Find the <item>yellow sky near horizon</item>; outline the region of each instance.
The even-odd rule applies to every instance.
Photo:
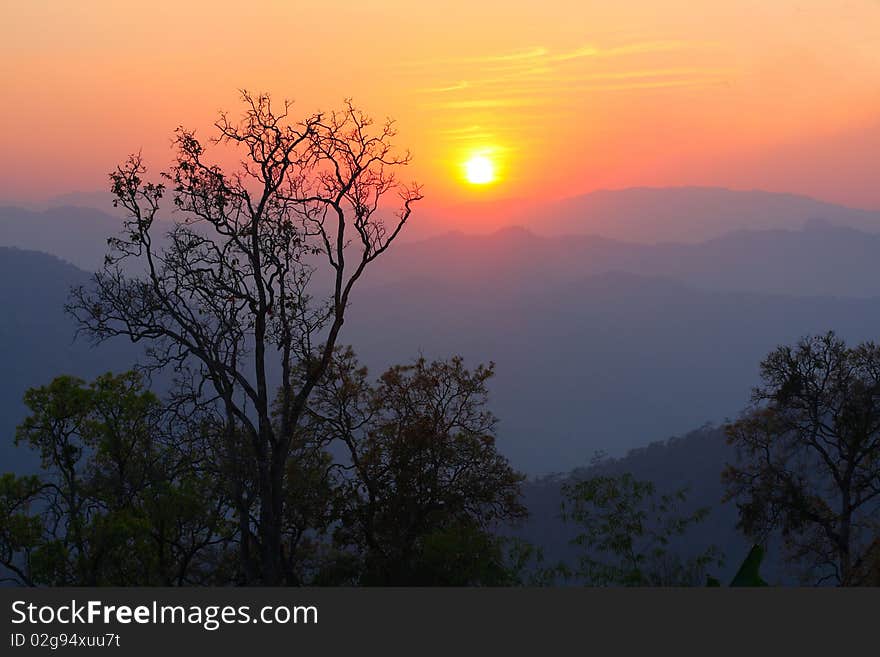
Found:
[[[401,2],[169,2],[62,1],[6,4],[0,11],[0,86],[4,91],[0,114],[0,199],[39,199],[75,190],[105,189],[107,170],[138,147],[157,168],[168,164],[170,133],[179,124],[207,129],[221,108],[236,112],[239,87],[294,99],[301,114],[336,106],[347,96],[376,117],[394,116],[399,126],[398,143],[414,153],[410,175],[424,183],[429,200],[438,205],[517,197],[562,197],[607,187],[708,184],[803,193],[853,205],[880,207],[880,186],[870,170],[880,138],[880,3],[875,0],[740,0],[734,1],[634,0],[618,2]],[[497,168],[496,184],[473,186],[464,182],[464,162],[475,152],[489,154]]]

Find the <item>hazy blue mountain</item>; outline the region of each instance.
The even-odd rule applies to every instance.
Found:
[[[108,190],[86,192],[81,191],[62,194],[51,198],[45,204],[46,208],[60,208],[73,206],[81,208],[88,208],[95,209],[103,213],[114,213],[113,205],[114,195]],[[119,208],[118,213],[123,215],[123,211]]]
[[[28,387],[45,384],[59,374],[71,374],[90,378],[109,370],[119,371],[129,368],[134,360],[133,346],[122,343],[92,348],[83,340],[74,342],[75,326],[63,310],[69,288],[86,280],[87,273],[48,254],[0,247],[0,345],[4,370],[0,382],[0,472],[28,466],[34,462],[32,454],[24,448],[15,448],[12,443],[15,427],[24,416],[23,394]]]
[[[52,208],[44,211],[32,211],[10,206],[0,207],[0,246],[14,247],[50,253],[81,268],[92,271],[100,267],[107,250],[107,238],[116,235],[121,227],[121,219],[91,208],[69,206]]]
[[[880,337],[880,299],[796,297],[700,290],[674,281],[611,272],[574,282],[512,286],[490,278],[446,281],[418,278],[378,288],[360,290],[352,306],[343,336],[373,367],[408,358],[420,352],[434,358],[460,352],[471,362],[495,360],[499,372],[493,387],[493,408],[501,419],[500,446],[516,466],[533,473],[567,470],[586,462],[597,448],[615,453],[739,413],[757,379],[759,361],[778,344],[793,342],[805,334],[835,329],[848,341]]]
[[[449,234],[418,242],[398,245],[377,262],[366,284],[388,283],[413,277],[426,277],[464,283],[477,280],[501,285],[505,282],[519,289],[541,288],[549,284],[571,282],[601,273],[618,272],[674,279],[705,289],[800,295],[880,297],[880,235],[813,220],[800,230],[737,231],[699,244],[662,243],[655,245],[636,244],[587,235],[539,236],[524,228],[507,228],[488,235]]]
[[[807,221],[819,219],[834,224],[880,232],[880,212],[848,208],[802,196],[754,190],[743,191],[709,187],[677,187],[673,188],[633,188],[618,190],[603,190],[528,209],[517,221],[543,234],[596,234],[615,239],[643,243],[670,242],[697,243],[737,230],[800,229]]]
[[[722,429],[710,426],[633,449],[620,458],[607,460],[598,465],[578,468],[569,473],[530,480],[524,487],[525,501],[531,516],[521,525],[510,532],[542,547],[547,566],[562,561],[574,564],[579,550],[571,546],[570,541],[576,534],[576,528],[563,522],[560,516],[563,483],[597,475],[630,473],[638,479],[653,482],[661,493],[669,493],[683,488],[687,489],[686,502],[679,507],[681,511],[692,512],[699,508],[709,508],[709,514],[703,522],[693,528],[674,547],[683,554],[696,554],[713,545],[725,555],[723,567],[710,567],[710,573],[726,582],[730,580],[750,548],[750,542],[736,529],[737,511],[734,501],[724,502],[724,491],[720,475],[726,464],[736,460],[735,452],[726,442]],[[791,581],[791,575],[781,564],[779,551],[774,549],[768,555],[762,567],[762,575],[772,582]]]
[[[782,297],[697,291],[674,282],[613,273],[580,281],[524,291],[502,288],[495,282],[463,284],[418,279],[361,292],[344,334],[375,367],[408,359],[421,349],[428,356],[464,353],[471,363],[495,359],[499,374],[493,386],[492,408],[501,417],[500,446],[518,466],[530,472],[575,471],[574,477],[596,472],[581,468],[599,448],[625,457],[605,463],[601,471],[630,472],[667,490],[688,485],[691,505],[714,507],[706,523],[687,539],[691,547],[713,542],[729,554],[728,566],[714,573],[726,578],[747,546],[735,530],[735,509],[721,504],[720,470],[731,455],[719,431],[707,428],[667,442],[641,446],[740,409],[755,378],[758,360],[774,343],[833,326],[850,338],[863,337],[880,329],[880,301]],[[91,378],[104,371],[126,369],[134,360],[136,349],[122,341],[97,348],[73,340],[74,326],[62,310],[69,286],[83,282],[88,274],[49,255],[0,247],[0,338],[6,367],[0,385],[0,470],[27,470],[35,464],[32,453],[12,446],[13,427],[23,418],[22,394],[27,387],[45,383],[63,372]],[[558,519],[560,476],[530,481],[525,490],[531,517],[516,533],[543,546],[549,561],[572,557],[568,544],[573,531]]]
[[[577,278],[558,263],[565,261],[556,242],[542,252],[523,231],[507,231],[486,240],[477,253],[493,250],[501,259],[469,260],[448,259],[447,267],[431,265],[428,258],[405,279],[358,289],[341,339],[352,344],[373,369],[412,359],[420,352],[435,358],[460,353],[471,363],[494,360],[499,372],[493,386],[493,408],[501,420],[500,446],[516,466],[532,473],[568,470],[587,461],[597,448],[615,453],[736,414],[746,402],[762,357],[778,344],[792,342],[803,335],[833,329],[850,341],[880,337],[880,300],[818,296],[791,296],[701,289],[691,282],[611,271]],[[4,342],[12,372],[2,391],[4,409],[19,408],[22,390],[64,372],[87,374],[128,367],[134,353],[130,346],[117,341],[118,358],[102,347],[99,356],[82,344],[71,345],[73,327],[60,311],[69,284],[85,274],[50,257],[5,249],[2,253],[4,286]],[[853,286],[873,284],[867,275],[853,278]],[[799,268],[801,256],[790,255],[782,261]],[[519,251],[510,245],[518,240],[525,244]],[[566,261],[578,264],[576,253]]]
[[[521,225],[540,235],[591,235],[636,244],[672,243],[693,244],[721,237],[731,232],[777,230],[798,231],[808,222],[820,221],[835,226],[844,226],[870,232],[880,232],[880,212],[854,209],[793,195],[756,191],[738,191],[716,188],[683,187],[679,188],[637,188],[596,192],[550,203],[521,200],[469,205],[458,209],[446,209],[440,214],[429,209],[419,210],[401,238],[408,242],[447,233],[450,226],[468,226],[468,233],[494,226]],[[100,266],[105,252],[106,238],[118,232],[121,212],[113,209],[107,192],[81,193],[60,196],[46,203],[49,209],[37,212],[13,207],[0,207],[0,245],[47,251],[90,271]],[[633,257],[643,257],[638,250]]]

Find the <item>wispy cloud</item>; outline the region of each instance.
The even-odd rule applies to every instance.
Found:
[[[501,108],[522,107],[542,104],[545,101],[535,98],[490,98],[486,99],[478,99],[433,103],[427,106],[439,109],[478,109]]]
[[[728,69],[695,68],[680,68],[585,72],[575,72],[557,75],[518,76],[514,75],[483,79],[468,83],[467,87],[460,87],[484,96],[495,91],[509,98],[537,93],[552,92],[557,95],[575,92],[585,88],[597,89],[602,87],[595,85],[587,86],[583,84],[598,81],[617,81],[635,84],[645,84],[652,81],[662,82],[673,81],[679,85],[686,82],[693,84],[721,79],[728,79],[734,72]],[[548,69],[547,73],[554,73],[553,69]],[[467,96],[459,100],[467,100]]]
[[[599,55],[601,51],[597,48],[593,46],[583,46],[569,52],[554,55],[549,58],[553,61],[565,61],[589,57],[594,57]]]
[[[587,91],[619,91],[645,89],[660,89],[664,88],[720,86],[729,83],[725,78],[696,78],[694,79],[670,80],[665,80],[637,82],[624,82],[616,84],[609,84],[587,85],[577,87],[572,89],[572,91],[582,92]]]
[[[450,110],[477,109],[524,108],[551,104],[552,99],[592,92],[608,92],[637,90],[707,87],[729,84],[729,79],[723,76],[711,75],[660,78],[642,77],[637,74],[630,77],[624,75],[616,76],[598,76],[570,82],[561,87],[550,80],[544,84],[519,87],[515,89],[505,89],[506,96],[502,98],[491,97],[430,103],[423,106],[427,108]],[[448,138],[462,139],[467,138],[469,134],[480,134],[475,131],[470,133],[448,134]]]
[[[731,73],[731,70],[712,68],[671,68],[667,69],[655,69],[592,73],[582,76],[582,79],[621,79],[660,78],[690,76],[717,76]]]
[[[467,89],[470,85],[467,80],[462,80],[460,82],[446,86],[421,89],[417,91],[420,93],[445,93]]]
[[[704,47],[711,45],[709,42],[693,42],[685,41],[668,40],[664,41],[655,41],[632,43],[605,49],[598,50],[596,57],[616,57],[628,55],[676,51]]]
[[[544,46],[535,46],[516,51],[472,56],[441,58],[424,61],[403,61],[398,64],[403,67],[423,69],[431,66],[457,64],[510,64],[514,66],[524,64],[562,62],[586,58],[605,58],[641,54],[683,50],[712,46],[713,42],[703,42],[676,40],[656,40],[652,41],[633,42],[609,47],[603,47],[592,44],[586,44],[568,51],[555,52]]]
[[[639,54],[676,51],[690,48],[700,45],[693,42],[672,40],[658,41],[636,42],[608,48],[602,48],[592,45],[585,45],[570,51],[554,54],[548,54],[548,61],[561,62],[585,58],[605,58]]]
[[[397,62],[397,66],[409,69],[416,69],[420,72],[427,68],[443,65],[504,64],[516,64],[544,58],[549,54],[549,50],[542,46],[534,46],[524,49],[515,51],[477,55],[432,58],[427,60],[404,60]]]
[[[481,125],[476,125],[439,130],[438,133],[444,136],[447,140],[454,141],[465,141],[467,140],[486,141],[494,140],[495,134],[486,130]]]
[[[544,47],[538,46],[522,51],[498,55],[490,55],[472,59],[471,61],[501,62],[506,61],[517,61],[541,58],[548,54],[548,49]]]
[[[474,133],[482,130],[482,126],[478,125],[465,126],[467,127],[452,128],[439,131],[441,134],[452,135],[457,135],[470,133]]]
[[[436,95],[421,107],[443,112],[449,121],[460,115],[481,122],[439,131],[449,143],[477,144],[496,143],[505,131],[494,117],[503,114],[523,120],[527,115],[550,110],[562,98],[588,97],[592,93],[621,93],[638,90],[656,90],[719,85],[726,83],[731,72],[716,67],[692,65],[693,59],[682,60],[682,66],[652,67],[644,65],[654,60],[641,55],[698,49],[708,44],[685,41],[627,41],[616,45],[585,44],[575,48],[552,50],[541,45],[516,51],[452,58],[430,64],[421,63],[419,76],[428,71],[462,76],[448,81],[434,78],[434,84],[414,89],[417,94]],[[496,113],[491,110],[510,110]]]
[[[435,94],[460,93],[505,86],[505,95],[519,95],[531,89],[540,89],[562,84],[573,84],[589,79],[618,79],[721,74],[717,71],[705,71],[693,68],[683,69],[604,71],[590,72],[574,65],[579,60],[597,60],[673,51],[709,46],[712,42],[697,42],[677,40],[657,40],[653,41],[636,41],[608,47],[586,44],[571,50],[554,52],[544,46],[536,46],[517,51],[473,57],[464,57],[445,60],[446,65],[466,65],[475,76],[453,82],[413,90],[420,94]],[[503,101],[473,100],[466,97],[455,102],[455,107],[466,108],[498,106],[511,106]],[[453,106],[449,102],[441,106]]]
[[[447,136],[447,139],[451,141],[471,141],[486,142],[494,140],[496,136],[495,133],[485,132],[478,132],[480,133],[475,133]]]

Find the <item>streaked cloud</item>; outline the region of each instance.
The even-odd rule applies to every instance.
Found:
[[[521,50],[503,53],[434,59],[426,61],[403,61],[398,63],[400,67],[421,69],[436,65],[509,63],[514,67],[523,63],[544,62],[562,62],[593,57],[598,58],[605,58],[648,53],[666,52],[712,46],[714,42],[704,41],[662,40],[632,42],[610,47],[602,47],[592,44],[586,44],[568,51],[555,52],[544,46],[535,46]]]
[[[660,78],[682,76],[716,76],[720,75],[731,74],[731,70],[726,69],[708,68],[704,69],[700,68],[671,68],[667,69],[655,69],[624,71],[591,73],[583,76],[582,79],[627,79],[650,78]]]
[[[598,51],[596,56],[601,57],[614,57],[627,55],[651,53],[667,52],[713,46],[712,42],[701,42],[668,40],[666,41],[652,41],[637,43],[632,43],[603,50]]]
[[[482,127],[478,125],[473,125],[464,127],[456,128],[452,128],[439,131],[440,134],[453,135],[478,132],[478,131],[482,130]]]
[[[496,137],[495,133],[485,132],[477,132],[479,133],[462,134],[458,135],[448,136],[447,139],[451,141],[476,141],[483,142],[492,141]]]
[[[665,88],[690,87],[717,86],[727,84],[728,80],[721,78],[698,78],[694,79],[670,80],[663,81],[627,82],[616,84],[610,84],[588,85],[573,88],[572,91],[580,92],[589,91],[618,91],[644,89],[660,89]]]
[[[555,55],[550,58],[553,61],[565,61],[587,57],[594,57],[599,55],[601,51],[597,48],[592,46],[583,46],[572,51]]]
[[[693,65],[693,58],[681,59],[682,66],[646,66],[648,54],[698,49],[707,44],[695,41],[667,40],[633,41],[616,44],[586,44],[570,49],[553,49],[537,46],[515,51],[448,59],[444,66],[422,68],[420,75],[426,70],[440,70],[452,75],[446,80],[434,79],[435,84],[415,89],[418,94],[437,94],[433,101],[423,104],[423,108],[453,116],[457,112],[481,122],[441,131],[444,140],[451,144],[466,145],[504,142],[510,140],[503,126],[515,115],[517,121],[525,121],[529,113],[580,97],[587,98],[600,94],[623,93],[640,90],[647,92],[712,86],[724,84],[733,71],[717,67]],[[461,75],[459,80],[451,76]]]
[[[438,109],[474,109],[505,108],[520,107],[538,105],[544,102],[542,99],[532,98],[490,98],[486,99],[478,99],[433,103],[426,106]]]
[[[522,51],[499,55],[493,55],[477,58],[471,61],[485,61],[489,62],[502,61],[517,61],[541,58],[548,54],[548,48],[538,46]]]
[[[462,80],[460,82],[446,86],[422,89],[418,90],[419,93],[445,93],[467,89],[470,85],[468,81]]]
[[[661,82],[673,80],[679,85],[687,82],[693,84],[708,80],[729,79],[735,72],[730,69],[708,68],[670,68],[662,69],[586,72],[561,75],[549,75],[545,77],[508,76],[492,78],[475,81],[460,89],[468,89],[476,93],[490,93],[493,89],[498,90],[503,89],[503,94],[507,97],[526,95],[538,92],[551,92],[555,95],[562,95],[587,88],[598,89],[601,85],[585,85],[584,83],[599,81],[618,81],[622,83],[643,84],[653,81]]]

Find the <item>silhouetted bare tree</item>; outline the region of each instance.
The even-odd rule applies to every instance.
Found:
[[[251,443],[257,475],[258,518],[251,524],[248,509],[238,509],[249,535],[241,538],[241,562],[248,581],[282,584],[281,522],[285,503],[284,478],[297,424],[313,389],[330,364],[352,291],[368,266],[389,248],[404,226],[421,195],[419,186],[398,184],[394,171],[409,162],[409,154],[396,155],[391,143],[395,131],[391,120],[378,126],[348,101],[340,113],[314,114],[297,123],[288,119],[290,104],[275,112],[268,96],[242,93],[246,109],[239,122],[221,113],[212,144],[242,152],[240,166],[229,172],[208,160],[205,147],[191,130],[177,129],[176,161],[161,183],[145,181],[146,167],[138,154],[110,173],[115,201],[129,212],[123,235],[110,240],[111,251],[92,285],[74,289],[68,309],[97,342],[117,336],[148,342],[149,367],[173,367],[188,374],[192,389],[207,403],[217,403],[231,432],[243,432]],[[158,211],[168,183],[181,218],[171,226],[163,242]],[[396,193],[399,203],[387,221],[385,200]],[[273,408],[273,371],[281,382],[277,408]]]

